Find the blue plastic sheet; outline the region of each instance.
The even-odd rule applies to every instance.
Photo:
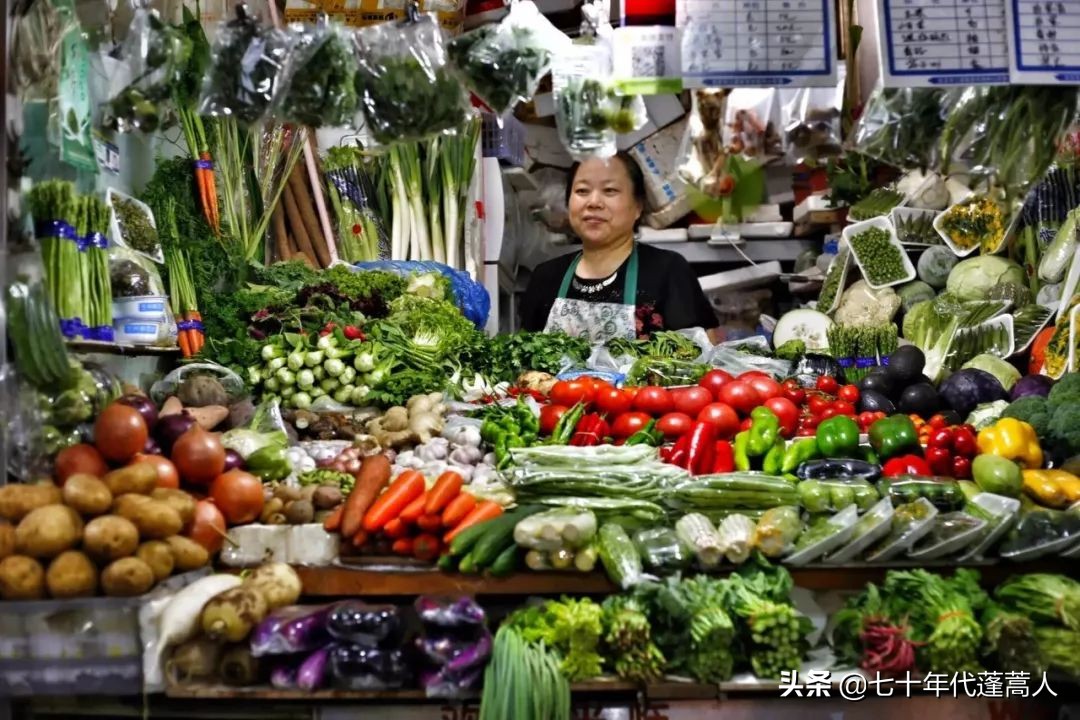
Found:
[[[419,273],[438,272],[449,278],[454,296],[454,300],[464,316],[482,330],[486,325],[491,306],[490,298],[485,287],[476,282],[465,272],[440,263],[429,261],[375,261],[358,263],[354,267],[363,270],[376,270],[393,272],[403,276],[408,276]]]

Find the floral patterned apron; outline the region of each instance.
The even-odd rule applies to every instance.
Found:
[[[638,273],[638,258],[636,246],[629,257],[623,292],[623,303],[593,302],[582,299],[568,299],[567,295],[581,257],[580,252],[565,273],[558,295],[549,314],[544,332],[562,332],[571,336],[588,338],[595,345],[617,337],[632,339],[636,338],[636,304]]]

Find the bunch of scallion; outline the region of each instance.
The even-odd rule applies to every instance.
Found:
[[[84,288],[82,255],[79,251],[77,222],[78,203],[72,184],[66,181],[51,180],[34,185],[28,193],[27,202],[36,227],[35,232],[41,245],[42,256],[49,295],[60,319],[62,331],[66,337],[80,336],[79,323],[85,323]]]
[[[543,643],[528,643],[516,629],[505,624],[496,632],[492,657],[485,671],[479,715],[480,720],[567,720],[571,718],[570,706],[570,685],[560,670],[560,658]]]
[[[379,260],[385,253],[383,247],[385,235],[376,207],[376,174],[378,164],[359,147],[334,147],[329,149],[323,163],[329,201],[336,220],[338,254],[341,259],[350,264],[360,262]]]
[[[79,201],[77,231],[81,241],[80,246],[83,250],[81,259],[83,287],[82,291],[86,313],[84,320],[92,338],[102,340],[111,339],[113,315],[107,234],[110,220],[110,211],[105,202],[96,196],[80,196]]]

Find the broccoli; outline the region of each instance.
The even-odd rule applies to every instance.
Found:
[[[1006,418],[1014,418],[1031,424],[1039,438],[1044,438],[1048,437],[1050,422],[1053,411],[1046,398],[1041,396],[1026,396],[1013,401],[1001,415]]]
[[[1071,404],[1080,402],[1080,373],[1069,373],[1065,375],[1053,385],[1048,396],[1048,400],[1053,407],[1057,407],[1064,404]]]
[[[806,345],[803,340],[793,339],[784,343],[776,349],[774,353],[775,357],[780,359],[794,361],[798,360],[806,351]]]
[[[1049,423],[1048,432],[1051,443],[1051,448],[1058,457],[1066,459],[1080,453],[1080,403],[1061,404],[1055,409]]]

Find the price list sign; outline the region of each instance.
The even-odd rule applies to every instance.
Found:
[[[1080,0],[1008,0],[1010,28],[1010,78],[1016,84],[1051,84],[1080,85]]]
[[[880,48],[883,80],[886,87],[907,87],[953,85],[1002,84],[1009,82],[1009,59],[1007,33],[1006,0],[879,0],[879,14]]]
[[[688,87],[719,86],[731,87],[744,86],[833,86],[836,82],[835,38],[832,0],[676,0],[676,23],[681,33],[682,82]]]

